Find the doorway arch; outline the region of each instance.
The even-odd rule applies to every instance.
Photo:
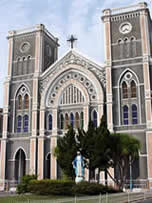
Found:
[[[51,179],[51,153],[48,153],[46,157],[46,177],[47,179]]]
[[[26,159],[25,152],[21,149],[20,149],[16,152],[15,159],[15,179],[17,182],[21,182],[21,178],[26,174]]]

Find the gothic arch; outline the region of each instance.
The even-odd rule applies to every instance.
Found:
[[[125,76],[125,73],[130,72],[134,75],[138,84],[139,84],[139,80],[137,74],[129,68],[126,69],[120,74],[117,85],[119,87],[120,86],[120,82],[123,77],[124,74]]]
[[[136,89],[138,97],[138,104],[139,108],[137,109],[141,109],[141,100],[140,96],[139,79],[137,75],[134,71],[129,68],[126,69],[120,74],[117,85],[118,87],[118,103],[119,119],[119,125],[121,125],[121,114],[122,116],[121,109],[121,103],[120,98],[121,98],[120,94],[121,96],[121,91],[120,86],[121,88],[121,82],[126,73],[128,72],[133,73],[131,74],[135,77],[131,79],[132,82],[132,80],[134,81],[136,85]],[[141,111],[139,111],[139,124],[141,121]]]
[[[55,102],[54,103],[59,105],[60,98],[62,94],[62,93],[66,87],[68,87],[71,83],[77,87],[84,95],[84,101],[85,99],[84,103],[89,104],[89,96],[87,91],[83,85],[75,80],[72,80],[68,81],[65,83],[64,84],[62,87],[63,88],[60,88],[57,95],[56,94]]]
[[[29,97],[29,101],[31,99],[31,95],[30,97],[31,93],[30,89],[27,84],[23,83],[22,82],[16,90],[14,94],[14,99],[16,99],[18,92],[22,86],[25,86],[26,87],[28,91],[25,93],[27,93]]]
[[[41,107],[45,107],[46,103],[47,96],[50,88],[58,78],[62,75],[64,74],[62,73],[68,73],[68,71],[76,71],[76,72],[81,74],[88,78],[88,80],[90,80],[93,84],[94,87],[96,91],[97,97],[97,102],[99,102],[103,104],[104,100],[104,94],[102,85],[100,83],[96,77],[92,72],[85,68],[80,65],[76,65],[72,64],[73,65],[68,65],[63,69],[62,69],[55,74],[54,77],[52,77],[48,83],[43,93],[42,94]],[[75,83],[75,84],[79,84],[76,80]],[[81,87],[83,86],[81,85],[80,85]],[[84,87],[83,88],[84,90]]]
[[[27,154],[25,150],[22,146],[19,146],[14,153],[13,158],[14,161],[17,154],[20,149],[24,152],[25,156],[25,160],[27,160]]]

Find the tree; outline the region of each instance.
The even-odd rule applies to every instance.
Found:
[[[100,123],[100,126],[97,128],[94,127],[94,123],[91,121],[89,122],[88,129],[86,132],[83,130],[79,130],[78,137],[77,135],[78,144],[78,148],[80,148],[82,154],[85,158],[87,160],[86,165],[89,170],[90,171],[94,171],[97,167],[98,169],[98,176],[99,178],[100,171],[105,169],[109,164],[109,155],[108,157],[109,150],[107,147],[107,141],[110,134],[109,130],[107,128],[105,117],[103,116]]]
[[[106,121],[105,116],[103,116],[100,123],[99,127],[96,130],[95,142],[94,151],[93,164],[94,168],[98,168],[98,179],[100,176],[100,171],[108,171],[105,169],[109,168],[110,158],[110,146],[108,146],[109,141],[110,137],[110,133],[108,129],[107,130],[107,125]],[[99,179],[98,180],[99,182]]]
[[[72,126],[70,125],[67,132],[63,137],[59,137],[57,143],[57,147],[55,149],[55,155],[60,166],[63,171],[64,174],[69,178],[74,179],[75,175],[72,163],[74,159],[77,154],[77,150],[76,139],[75,140],[76,135],[74,130]]]
[[[118,170],[119,177],[114,177],[113,178],[107,169],[107,172],[109,175],[119,187],[121,189],[123,189],[126,179],[127,173],[128,175],[129,164],[130,158],[132,163],[133,163],[133,161],[139,157],[140,141],[134,137],[130,135],[126,134],[121,134],[113,133],[115,134],[111,134],[110,137],[108,145],[110,146],[110,163],[109,163],[113,168]]]
[[[91,121],[90,121],[88,126],[88,130],[85,132],[84,130],[78,129],[77,142],[77,146],[79,149],[83,157],[85,157],[85,162],[86,168],[88,168],[90,172],[94,170],[95,170],[95,168],[93,164],[94,152],[95,142],[96,130],[94,126],[94,123]]]

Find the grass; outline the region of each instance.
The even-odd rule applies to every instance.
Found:
[[[64,196],[65,197],[61,196],[48,196],[32,195],[16,195],[14,196],[10,196],[0,197],[0,203],[12,203],[21,201],[34,200],[52,200],[61,199],[68,198]]]

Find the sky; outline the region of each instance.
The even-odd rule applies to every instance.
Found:
[[[44,24],[49,31],[56,37],[59,38],[59,57],[61,57],[65,52],[69,50],[69,46],[67,42],[68,37],[72,34],[78,38],[76,45],[76,49],[80,51],[83,54],[96,61],[100,63],[104,63],[104,35],[103,24],[101,20],[102,13],[103,9],[110,8],[117,8],[134,4],[141,2],[138,0],[127,0],[123,1],[117,0],[11,0],[0,0],[0,107],[3,107],[3,84],[7,75],[8,59],[8,43],[6,38],[9,30],[16,30],[25,28],[33,26],[40,23]],[[149,9],[152,10],[152,4],[150,0],[146,0],[149,6]]]

